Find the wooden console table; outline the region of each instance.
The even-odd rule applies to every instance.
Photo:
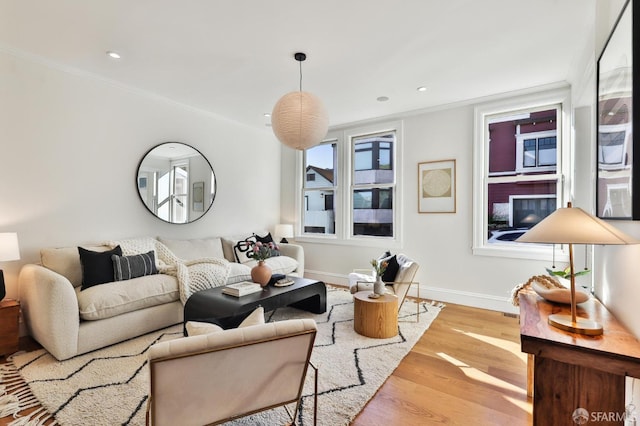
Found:
[[[640,342],[620,324],[610,312],[595,298],[578,305],[577,314],[599,322],[603,325],[604,333],[599,336],[587,336],[564,331],[548,324],[548,315],[558,313],[569,313],[569,306],[554,304],[546,301],[533,292],[521,292],[519,296],[521,345],[522,351],[534,356],[533,399],[533,425],[574,426],[573,412],[582,407],[593,417],[605,412],[609,420],[599,417],[598,425],[622,425],[620,418],[625,410],[625,375],[640,379]],[[612,420],[616,415],[619,420]]]

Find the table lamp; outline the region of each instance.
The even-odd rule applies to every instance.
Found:
[[[0,261],[7,261],[18,260],[20,259],[19,248],[18,242],[17,233],[0,233]],[[3,271],[0,268],[0,301],[5,297],[6,293]]]
[[[593,244],[608,245],[639,244],[639,241],[623,233],[607,223],[591,215],[580,208],[573,207],[569,201],[567,208],[558,209],[543,219],[515,241],[529,243],[568,244],[571,276],[570,275],[571,315],[555,314],[549,316],[548,320],[551,325],[567,331],[588,335],[600,335],[603,331],[602,327],[598,322],[576,316],[575,280],[573,254],[573,244]]]
[[[277,238],[278,235],[282,238],[280,242],[281,243],[288,243],[288,240],[285,238],[290,238],[294,237],[293,229],[293,225],[291,224],[277,224],[274,232]]]

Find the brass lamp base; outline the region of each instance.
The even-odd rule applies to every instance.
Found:
[[[572,321],[571,315],[553,314],[548,317],[549,324],[563,330],[580,334],[595,336],[600,335],[603,333],[602,325],[594,321],[583,318],[576,318],[576,322]]]

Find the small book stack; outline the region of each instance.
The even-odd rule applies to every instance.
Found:
[[[245,281],[237,283],[228,285],[223,288],[222,293],[233,296],[239,297],[257,292],[262,290],[261,284]]]

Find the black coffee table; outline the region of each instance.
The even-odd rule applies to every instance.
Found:
[[[290,306],[318,314],[326,312],[326,285],[320,281],[290,276],[294,280],[294,284],[284,287],[267,286],[263,291],[239,297],[230,296],[222,293],[223,286],[200,291],[190,296],[184,307],[184,322],[190,321],[213,322],[225,328],[235,327],[258,306],[262,306],[266,313],[280,307]]]

